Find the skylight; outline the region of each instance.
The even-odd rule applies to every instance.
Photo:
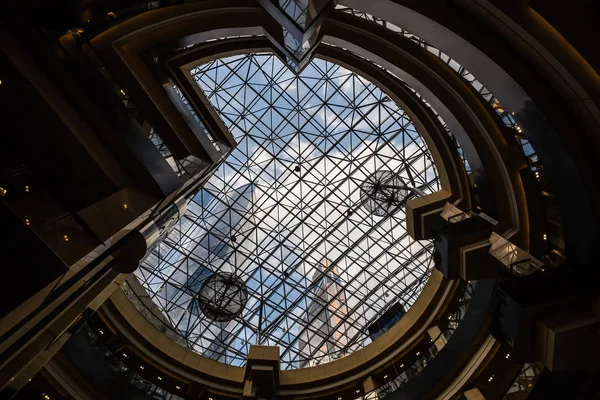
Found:
[[[407,184],[427,194],[439,190],[439,181],[429,151],[405,112],[374,84],[337,64],[315,58],[297,77],[273,54],[249,54],[220,59],[195,68],[191,73],[239,144],[189,205],[187,214],[165,242],[158,246],[136,272],[138,279],[190,349],[218,361],[239,366],[244,364],[251,344],[279,345],[283,369],[300,368],[334,360],[370,343],[376,336],[372,326],[389,309],[404,312],[413,304],[431,273],[431,241],[413,241],[406,232],[403,206],[385,216],[372,215],[361,202],[361,185],[378,171],[392,171]],[[201,286],[215,271],[236,275],[247,286],[248,300],[240,316],[228,322],[218,322],[204,315],[194,300]]]

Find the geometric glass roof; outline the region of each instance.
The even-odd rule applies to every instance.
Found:
[[[245,364],[250,344],[279,345],[282,369],[300,368],[327,362],[365,346],[381,333],[374,325],[383,314],[401,317],[418,297],[432,270],[432,241],[413,241],[406,232],[404,207],[382,217],[371,214],[361,203],[361,185],[377,171],[393,171],[408,185],[428,194],[439,190],[439,180],[429,150],[404,111],[374,84],[335,63],[315,58],[298,76],[274,55],[265,53],[234,56],[210,62],[191,71],[194,79],[229,128],[238,145],[189,204],[187,214],[163,242],[144,261],[135,274],[187,347],[212,359],[239,366]],[[241,314],[231,321],[217,322],[204,315],[194,299],[205,280],[218,271],[236,274],[247,286],[248,300]]]

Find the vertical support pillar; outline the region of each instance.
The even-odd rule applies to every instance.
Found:
[[[253,386],[253,380],[249,378],[244,381],[243,396],[244,398],[248,397],[249,398],[255,398],[256,396],[256,388],[254,384]]]
[[[376,385],[372,377],[373,376],[368,376],[368,377],[364,379],[362,383],[363,387],[363,393],[367,394],[375,390],[376,389]]]
[[[279,385],[280,361],[279,346],[273,346],[251,345],[245,370],[243,396],[253,398],[275,398],[276,392]]]
[[[62,285],[58,285],[53,291],[51,286],[40,292],[10,314],[0,330],[2,334],[0,345],[0,388],[9,394],[15,393],[55,354],[71,335],[69,329],[82,319],[82,315],[97,296],[101,295],[120,274],[111,268],[116,260],[110,255],[106,255],[100,259],[83,268],[81,273],[68,272]]]
[[[469,400],[485,400],[485,398],[477,387],[469,390],[464,393],[466,399]]]
[[[79,328],[79,323],[83,323],[89,314],[94,312],[124,281],[139,265],[140,261],[157,242],[162,240],[183,214],[186,208],[185,199],[180,199],[155,220],[144,225],[140,228],[129,232],[111,246],[101,245],[77,263],[73,264],[63,276],[56,279],[0,321],[0,389],[3,397],[10,397],[21,389],[23,385],[29,381]]]
[[[446,337],[444,337],[441,333],[441,329],[437,326],[433,326],[427,330],[432,342],[433,340],[438,351],[442,350],[445,345],[446,345],[447,341]]]

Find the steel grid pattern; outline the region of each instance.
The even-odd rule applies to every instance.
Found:
[[[530,167],[534,172],[540,168],[537,155],[528,140],[522,137],[521,130],[518,126],[513,116],[500,102],[489,89],[488,89],[472,74],[458,62],[450,57],[439,49],[418,36],[383,19],[353,8],[337,5],[335,10],[347,13],[360,18],[368,20],[382,26],[403,36],[411,40],[421,47],[427,50],[445,63],[448,67],[454,71],[472,87],[484,101],[490,104],[501,119],[505,126],[516,131],[515,138],[521,147]],[[464,160],[461,148],[459,151]],[[466,167],[469,170],[468,164]]]
[[[250,344],[279,345],[283,369],[314,365],[340,357],[369,343],[367,328],[392,305],[401,301],[406,310],[413,304],[431,274],[431,241],[413,241],[406,232],[404,210],[385,217],[374,216],[360,206],[360,184],[377,170],[391,170],[427,194],[439,190],[439,180],[429,152],[408,116],[375,85],[338,65],[316,58],[297,76],[272,54],[248,54],[214,61],[192,70],[192,75],[218,112],[239,144],[193,200],[179,225],[142,264],[136,274],[156,304],[191,349],[208,357],[235,365],[244,365]],[[193,300],[203,281],[214,271],[235,272],[248,286],[248,302],[240,317],[225,323],[214,322],[204,317]]]

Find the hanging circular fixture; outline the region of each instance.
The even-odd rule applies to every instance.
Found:
[[[241,279],[232,273],[222,272],[217,272],[207,278],[199,290],[197,298],[198,305],[203,314],[210,319],[219,322],[226,322],[232,320],[241,314],[245,307],[248,297],[247,287]]]
[[[404,182],[397,173],[387,170],[382,171],[377,171],[366,179],[361,186],[361,196],[360,201],[371,214],[382,217],[396,212],[407,198],[409,194],[409,190]]]

